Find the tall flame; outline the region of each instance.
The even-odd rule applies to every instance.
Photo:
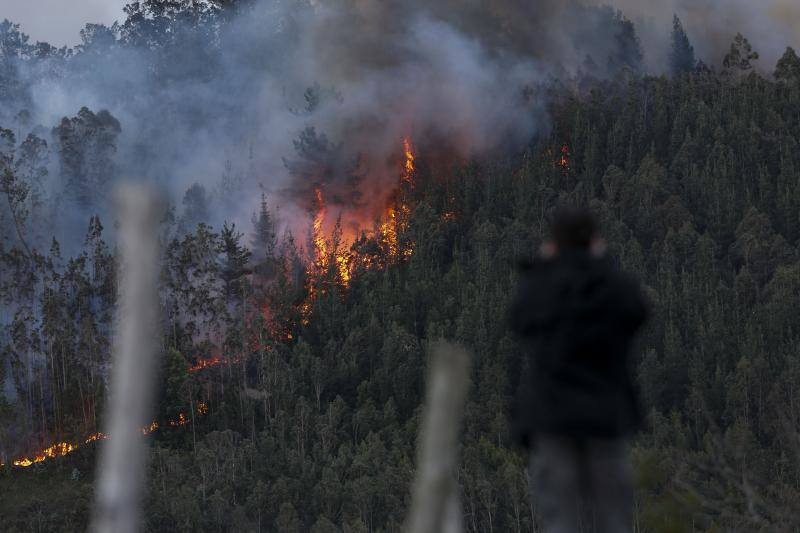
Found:
[[[409,192],[415,185],[415,156],[411,142],[407,137],[402,139],[404,158],[397,194],[394,200],[387,206],[384,217],[380,225],[380,241],[386,250],[390,260],[396,260],[400,258],[409,258],[413,252],[413,243],[409,241],[401,243],[398,238],[408,230],[408,219],[411,211],[407,196]]]
[[[313,254],[316,265],[320,270],[324,270],[327,266],[328,262],[328,251],[327,242],[324,236],[323,224],[326,216],[326,207],[324,197],[321,189],[318,185],[315,189],[315,211],[312,228],[312,237],[314,248]]]
[[[413,176],[415,171],[415,156],[409,138],[403,138],[403,146],[405,158],[404,171],[401,180],[414,186]]]
[[[315,195],[315,211],[312,226],[313,256],[313,267],[317,267],[317,274],[323,274],[327,271],[332,258],[341,283],[346,286],[349,282],[351,277],[350,264],[350,255],[347,251],[346,243],[337,242],[331,243],[327,240],[324,234],[324,224],[327,214],[327,210],[324,195],[321,188],[317,186],[314,191]]]

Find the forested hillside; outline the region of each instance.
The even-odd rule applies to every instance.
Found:
[[[531,113],[548,119],[523,146],[492,150],[475,157],[452,155],[432,142],[398,141],[391,195],[384,212],[355,231],[341,222],[324,225],[326,199],[315,183],[299,233],[267,192],[249,223],[210,225],[210,192],[192,185],[162,221],[163,366],[157,416],[145,432],[153,444],[146,512],[149,531],[399,532],[407,510],[429,343],[443,337],[466,345],[475,356],[458,477],[469,532],[536,531],[535,510],[528,499],[527,456],[510,444],[507,413],[524,357],[505,323],[518,260],[531,257],[545,235],[549,218],[558,205],[588,206],[600,217],[612,256],[642,280],[654,311],[636,350],[636,374],[649,418],[633,449],[637,476],[637,532],[792,531],[800,528],[800,406],[794,387],[800,378],[800,58],[789,48],[773,72],[757,61],[747,40],[739,36],[722,65],[697,65],[677,19],[670,76],[650,76],[629,65],[607,74],[589,70],[538,85],[528,96],[542,101]],[[91,210],[99,184],[114,164],[116,138],[126,126],[108,112],[84,109],[49,131],[23,128],[24,115],[3,131],[1,290],[4,324],[0,354],[0,460],[0,513],[5,531],[77,531],[86,529],[106,385],[115,296],[113,218],[87,217],[86,237],[63,252],[51,225],[35,219],[38,189],[54,158],[78,205]],[[298,136],[284,164],[297,178],[314,165],[345,165],[335,145],[310,127]],[[318,87],[305,95],[311,110],[320,94]]]

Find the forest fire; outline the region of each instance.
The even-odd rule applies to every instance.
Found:
[[[325,274],[329,267],[334,266],[340,284],[345,287],[349,284],[356,266],[371,268],[379,265],[366,258],[362,258],[352,251],[352,245],[357,237],[357,232],[353,231],[346,235],[342,235],[342,228],[338,219],[333,232],[333,238],[329,240],[325,234],[325,223],[328,212],[325,196],[321,187],[315,186],[312,206],[311,255],[308,273],[310,280],[309,292],[313,295],[317,289],[314,278]],[[397,189],[387,204],[380,218],[376,238],[387,254],[389,261],[410,257],[413,252],[413,244],[409,241],[399,243],[399,237],[408,230],[408,220],[411,210],[407,195],[415,186],[415,161],[416,157],[410,138],[402,138],[403,157]],[[311,308],[304,304],[304,314]]]
[[[335,284],[343,288],[348,286],[356,269],[368,270],[410,257],[414,251],[412,241],[399,242],[400,236],[408,230],[408,220],[411,210],[407,197],[410,190],[414,188],[415,155],[410,138],[402,138],[403,157],[397,189],[383,211],[375,232],[375,238],[386,254],[387,261],[376,261],[374,257],[359,254],[353,246],[358,237],[358,232],[354,230],[343,233],[340,215],[334,226],[331,240],[325,237],[325,224],[328,213],[324,192],[319,185],[315,186],[311,213],[310,256],[306,271],[307,279],[307,297],[299,307],[302,325],[309,325],[313,301],[320,291],[324,294],[327,289],[323,281],[332,266],[335,277]],[[290,340],[294,337],[289,333],[280,337]]]
[[[66,455],[75,450],[78,446],[65,442],[52,445],[29,458],[27,457],[13,461],[13,465],[21,467],[27,467],[50,458],[58,457]]]
[[[51,459],[65,456],[77,450],[83,445],[89,444],[96,441],[108,439],[109,436],[101,432],[95,432],[84,439],[82,443],[76,443],[62,442],[54,444],[37,452],[31,456],[22,457],[13,461],[12,464],[17,467],[26,468],[38,463]],[[177,427],[185,425],[191,421],[184,413],[179,413],[178,418],[168,420],[166,424],[170,427]],[[145,436],[150,434],[159,429],[160,425],[157,421],[152,421],[151,423],[141,428],[141,434]],[[207,414],[209,410],[207,403],[201,401],[198,403],[197,410],[198,414],[203,415]],[[5,463],[0,463],[0,467],[4,467]]]
[[[356,235],[348,235],[342,240],[341,229],[337,221],[332,240],[325,237],[325,223],[328,211],[323,190],[318,185],[314,190],[313,216],[311,234],[312,255],[307,273],[309,277],[308,297],[301,306],[302,322],[307,323],[311,310],[311,304],[319,288],[319,279],[333,266],[335,270],[338,284],[346,288],[351,280],[356,265],[372,268],[385,265],[371,261],[366,256],[363,260],[350,250]],[[410,240],[401,241],[402,236],[407,230],[411,209],[407,195],[415,186],[415,154],[410,139],[402,139],[403,159],[397,189],[383,212],[377,230],[377,240],[386,253],[388,263],[409,258],[413,253],[413,244]],[[78,443],[64,442],[55,443],[33,454],[13,461],[13,466],[26,467],[54,458],[66,456],[86,444],[110,437],[97,431]],[[198,358],[188,369],[191,374],[208,368],[240,361],[242,357],[224,357],[216,355],[206,358]],[[165,420],[163,425],[155,420],[141,428],[142,435],[149,435],[164,426],[175,428],[186,425],[192,421],[185,413],[179,413],[177,418]],[[200,402],[196,409],[199,415],[206,415],[210,410],[206,403]],[[568,166],[568,151],[562,151],[563,168]],[[287,333],[284,337],[291,340],[291,333]]]
[[[80,444],[64,442],[60,442],[43,449],[31,456],[17,459],[11,463],[15,466],[25,468],[52,458],[61,457],[65,456],[79,448]],[[105,439],[108,437],[100,431],[92,434],[85,439],[83,444],[88,444],[95,441]],[[3,463],[0,463],[0,467],[5,466]]]

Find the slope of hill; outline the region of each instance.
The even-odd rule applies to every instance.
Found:
[[[800,375],[800,149],[800,59],[788,49],[772,77],[756,73],[751,45],[739,35],[719,72],[697,63],[684,33],[673,77],[644,75],[634,26],[620,14],[600,9],[598,18],[621,32],[611,72],[587,60],[588,73],[542,82],[524,90],[525,114],[508,123],[538,124],[537,133],[520,147],[518,135],[501,136],[472,158],[454,148],[465,134],[397,138],[379,148],[383,168],[375,198],[364,198],[358,155],[363,146],[348,146],[311,126],[321,105],[328,127],[339,123],[319,102],[342,100],[337,91],[315,86],[305,92],[306,109],[282,110],[304,126],[294,144],[296,158],[279,161],[291,178],[279,211],[275,197],[264,195],[251,226],[211,225],[212,211],[235,212],[250,189],[239,187],[245,167],[253,190],[259,178],[257,147],[239,139],[239,101],[203,114],[200,103],[219,102],[216,90],[173,100],[175,87],[204,87],[227,57],[209,44],[228,36],[210,3],[153,16],[160,2],[148,2],[120,28],[89,27],[80,53],[27,45],[10,23],[0,24],[2,39],[0,101],[2,173],[0,219],[0,384],[0,511],[4,531],[83,530],[88,522],[95,450],[105,436],[100,434],[115,297],[113,219],[101,194],[117,176],[118,146],[134,109],[146,125],[128,140],[126,156],[152,163],[148,136],[163,113],[195,132],[236,133],[229,144],[250,155],[224,167],[218,191],[194,183],[185,192],[180,215],[173,205],[162,222],[162,284],[163,366],[158,413],[142,434],[153,441],[146,514],[148,531],[399,532],[407,508],[428,344],[440,338],[461,342],[475,354],[458,474],[468,531],[536,531],[535,511],[528,498],[527,457],[510,445],[506,413],[525,357],[506,326],[506,310],[515,282],[515,263],[537,249],[556,206],[588,205],[601,218],[612,256],[643,281],[655,311],[637,346],[636,374],[649,418],[634,447],[638,486],[636,520],[640,531],[792,531],[800,528],[800,413],[794,387]],[[29,105],[36,93],[30,88],[69,67],[75,79],[89,80],[89,66],[142,46],[159,90],[124,107],[124,118],[84,108],[48,132],[11,104]],[[95,209],[111,218],[92,216],[84,238],[60,244],[52,235]],[[183,65],[183,39],[190,39],[206,62]],[[245,99],[259,93],[233,90],[254,78],[244,76],[225,88]],[[196,151],[171,140],[163,157]],[[161,32],[163,22],[186,30]],[[150,103],[152,94],[171,97]],[[124,100],[115,85],[108,92]]]

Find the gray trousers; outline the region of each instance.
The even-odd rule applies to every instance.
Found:
[[[538,435],[531,456],[530,472],[533,503],[541,520],[544,533],[628,533],[632,531],[633,519],[633,492],[632,467],[627,439],[577,439],[552,435]]]

